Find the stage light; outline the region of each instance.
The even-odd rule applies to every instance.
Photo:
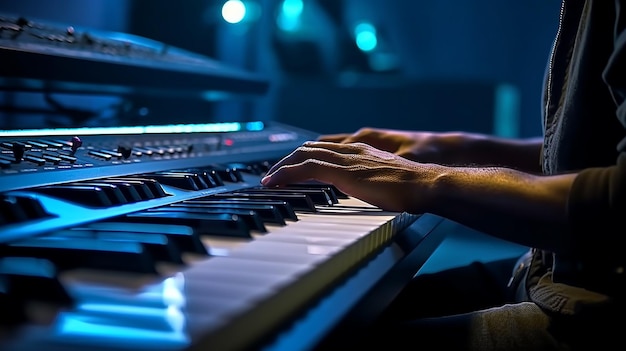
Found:
[[[226,22],[234,24],[242,22],[246,16],[247,10],[245,3],[240,0],[227,0],[222,7],[222,17]]]
[[[299,29],[301,25],[301,18],[304,6],[303,0],[283,0],[277,19],[277,24],[279,28],[285,31],[295,31]]]
[[[362,22],[355,26],[354,32],[356,44],[360,50],[366,52],[370,52],[377,48],[378,42],[376,28],[371,24],[366,22]]]

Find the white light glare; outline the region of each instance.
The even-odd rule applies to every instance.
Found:
[[[240,23],[245,17],[247,12],[246,5],[240,0],[227,0],[222,7],[222,16],[225,21],[232,24]]]

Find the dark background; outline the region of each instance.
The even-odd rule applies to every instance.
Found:
[[[145,97],[135,99],[131,108],[121,115],[110,114],[82,122],[86,126],[101,124],[125,125],[145,122],[133,115],[140,110],[149,112],[149,123],[188,123],[226,121],[276,120],[322,133],[351,131],[363,126],[443,130],[471,130],[510,136],[532,136],[540,134],[541,90],[544,69],[557,26],[560,1],[556,0],[304,0],[300,30],[283,32],[275,24],[283,2],[278,0],[257,0],[258,16],[252,21],[233,25],[221,20],[220,9],[224,1],[210,0],[169,1],[161,0],[74,0],[68,1],[22,0],[0,2],[0,12],[74,25],[141,35],[215,58],[225,64],[263,74],[270,82],[269,92],[258,96],[235,97],[217,102]],[[29,115],[28,123],[20,116],[19,107],[43,105],[37,94],[1,91],[0,128],[50,127],[48,119]],[[367,20],[377,27],[381,53],[393,58],[396,64],[384,70],[373,69],[368,63],[368,56],[356,48],[352,33],[357,21]],[[59,95],[58,99],[70,106],[84,109],[93,106],[111,106],[116,101],[114,96],[83,96]]]

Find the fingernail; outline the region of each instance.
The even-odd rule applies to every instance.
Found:
[[[260,180],[262,181],[260,181],[262,185],[266,185],[269,182],[270,178],[269,176],[265,176]]]

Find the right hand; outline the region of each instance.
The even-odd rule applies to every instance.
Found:
[[[408,131],[388,129],[382,129],[366,127],[360,129],[354,133],[322,135],[317,139],[320,141],[335,142],[344,144],[360,142],[367,144],[381,150],[389,152],[410,160],[420,162],[447,164],[452,164],[461,161],[462,157],[459,152],[463,143],[464,138],[462,133],[444,133],[417,131]]]

